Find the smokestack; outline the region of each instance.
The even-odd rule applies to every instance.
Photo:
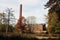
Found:
[[[22,25],[22,4],[20,4],[20,28]]]
[[[20,4],[20,18],[22,18],[22,4]]]
[[[21,28],[22,22],[22,4],[20,4],[19,16],[19,18],[16,26],[17,28]]]
[[[18,21],[16,25],[16,29],[19,31],[22,31],[17,29],[21,29],[22,27],[22,4],[20,4],[19,14],[19,18]]]

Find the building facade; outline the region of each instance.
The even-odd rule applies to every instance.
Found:
[[[45,24],[30,24],[25,26],[25,30],[32,33],[40,33],[40,34],[46,31],[46,27]]]

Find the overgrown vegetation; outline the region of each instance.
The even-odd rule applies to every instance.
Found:
[[[4,11],[6,12],[0,13],[0,32],[13,32],[14,28],[12,27],[15,25],[15,21],[16,21],[13,13],[12,8],[10,9],[8,8]]]
[[[48,8],[49,8],[48,13],[48,18],[47,16],[48,20],[48,26],[47,30],[50,36],[52,35],[50,34],[60,34],[60,0],[50,0],[46,3],[45,7]]]

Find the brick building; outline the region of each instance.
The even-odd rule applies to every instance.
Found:
[[[46,25],[44,24],[30,24],[25,26],[25,30],[29,32],[30,31],[32,33],[42,33],[46,31]]]

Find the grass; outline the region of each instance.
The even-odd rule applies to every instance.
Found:
[[[48,34],[34,34],[28,33],[24,33],[12,32],[8,32],[6,36],[6,33],[0,33],[0,40],[2,39],[3,40],[37,40],[39,39],[35,37],[37,36],[40,37],[38,36],[43,37],[49,37]],[[47,40],[49,40],[48,38]],[[55,35],[56,35],[56,34],[55,33]],[[46,39],[45,38],[45,40],[46,40]]]
[[[35,38],[36,36],[45,37],[49,37],[49,35],[47,34],[34,34],[28,33],[24,33],[12,32],[8,32],[7,35],[4,31],[4,33],[0,33],[0,35],[4,36],[5,37],[6,36],[11,37],[15,36],[19,36],[23,38]],[[52,37],[59,37],[60,34],[52,34]]]

